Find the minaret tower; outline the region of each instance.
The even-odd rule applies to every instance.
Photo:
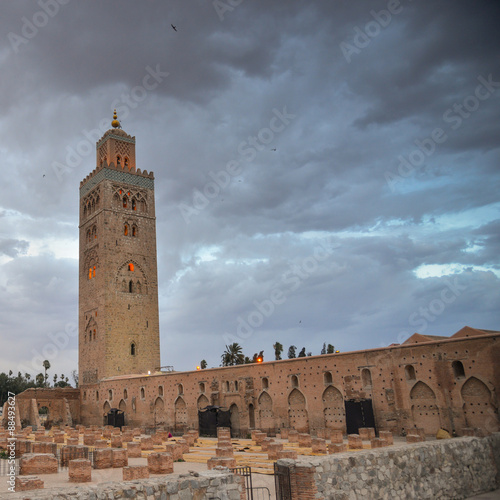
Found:
[[[122,130],[115,111],[111,127],[96,144],[97,156],[97,168],[80,183],[79,302],[79,385],[92,384],[111,376],[152,372],[160,367],[159,327],[154,183],[154,174],[136,168],[135,139]]]

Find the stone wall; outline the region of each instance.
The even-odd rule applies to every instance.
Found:
[[[440,426],[462,437],[464,428],[477,428],[486,434],[500,430],[498,414],[500,387],[500,366],[496,361],[500,356],[500,334],[486,334],[478,337],[451,338],[437,341],[310,357],[185,372],[117,377],[81,387],[81,423],[101,425],[106,408],[117,407],[125,411],[125,424],[132,426],[152,426],[156,423],[176,432],[198,427],[198,408],[213,404],[230,408],[234,416],[233,434],[245,436],[253,429],[265,430],[270,437],[284,428],[294,428],[303,433],[318,435],[322,432],[329,434],[336,429],[346,434],[348,425],[345,413],[345,400],[368,399],[372,401],[376,430],[391,430],[396,436],[417,427],[434,436]],[[460,360],[463,372],[453,371],[456,360]]]
[[[411,499],[420,498],[461,499],[496,489],[500,486],[500,432],[486,438],[469,437],[413,444],[398,448],[387,448],[359,451],[355,453],[343,453],[306,461],[279,460],[277,464],[289,467],[291,480],[292,500],[321,499],[339,500],[405,498]]]
[[[225,472],[213,471],[200,472],[198,477],[187,475],[165,478],[138,480],[131,482],[103,483],[96,485],[87,485],[81,484],[77,487],[47,489],[31,492],[29,496],[24,493],[9,493],[9,500],[26,500],[27,498],[35,500],[69,500],[77,498],[98,498],[102,500],[107,500],[155,498],[161,498],[165,500],[176,500],[180,498],[184,500],[195,500],[209,498],[221,498],[238,499],[242,498],[243,477]]]

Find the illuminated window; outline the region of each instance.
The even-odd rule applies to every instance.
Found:
[[[135,343],[132,343],[130,347],[130,354],[133,356],[135,356],[136,352],[136,347]]]
[[[125,224],[124,229],[124,235],[127,236],[128,234],[128,226],[129,225]]]
[[[89,277],[88,275],[89,279],[92,279],[92,268],[89,268]]]
[[[123,208],[127,208],[128,201],[126,196],[124,196],[122,200],[123,206]]]
[[[132,209],[135,210],[136,210],[136,200],[134,199],[132,199]]]
[[[121,158],[118,154],[117,159],[117,166],[121,166]]]
[[[129,263],[128,268],[128,270],[133,272],[134,270],[134,265],[133,263]]]
[[[94,328],[93,333],[93,340],[97,339],[96,338],[96,331]]]
[[[128,167],[128,158],[125,158],[124,161],[124,167]]]
[[[133,226],[132,229],[132,236],[135,237],[137,233],[137,230],[135,226]]]
[[[96,266],[94,266],[93,269],[93,277],[95,277],[96,273]]]
[[[97,237],[97,231],[96,226],[93,226],[92,231],[93,238],[96,239]]]

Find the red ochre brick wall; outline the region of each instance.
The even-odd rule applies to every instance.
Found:
[[[31,453],[29,454],[25,454],[20,460],[20,475],[49,474],[56,474],[58,471],[58,463],[56,457],[51,454],[37,454]]]
[[[276,432],[293,424],[289,417],[291,408],[305,416],[309,432],[326,427],[346,432],[344,399],[363,398],[372,399],[377,429],[390,430],[399,435],[403,429],[424,428],[427,434],[434,434],[440,426],[452,430],[451,413],[457,434],[464,428],[471,427],[466,419],[462,389],[467,382],[472,389],[480,388],[479,396],[470,395],[470,405],[486,403],[483,416],[475,412],[476,425],[492,432],[499,430],[498,419],[491,404],[491,394],[500,393],[500,377],[494,361],[500,354],[499,335],[486,336],[328,355],[265,363],[141,377],[114,378],[82,389],[86,394],[82,401],[82,417],[85,424],[101,423],[105,396],[110,389],[124,408],[128,425],[136,426],[153,425],[154,408],[158,407],[155,418],[174,431],[180,415],[185,415],[188,426],[196,428],[198,424],[198,400],[205,398],[211,403],[229,407],[233,404],[238,408],[241,436],[250,431],[249,403],[253,403],[255,427],[260,428],[260,412],[259,401],[265,392],[272,401],[272,417],[266,416],[267,422],[272,418]],[[451,365],[454,359],[462,360],[466,377],[456,378]],[[415,369],[415,380],[408,380],[404,368],[410,365]],[[371,385],[364,382],[361,371],[367,367],[370,371]],[[302,394],[304,403],[301,408],[301,398],[289,398],[294,389]],[[325,372],[330,372],[332,383],[325,382]],[[292,387],[292,374],[297,377],[298,387]],[[267,388],[262,389],[262,378],[267,378]],[[96,400],[96,391],[100,392],[100,400]],[[179,395],[179,384],[184,392]]]

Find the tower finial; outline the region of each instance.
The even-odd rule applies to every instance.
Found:
[[[113,119],[111,123],[112,127],[117,128],[121,128],[121,126],[119,120],[118,121],[117,116],[116,109],[114,109]]]

